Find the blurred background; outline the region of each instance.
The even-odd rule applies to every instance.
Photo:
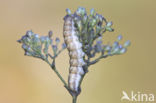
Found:
[[[132,44],[126,54],[118,56],[113,56],[102,60],[96,64],[90,67],[89,72],[86,76],[82,84],[82,91],[77,103],[122,103],[121,98],[123,90],[129,93],[133,90],[135,92],[148,93],[152,93],[156,95],[156,50],[156,33],[155,29],[156,25],[156,0],[80,0],[11,0],[0,0],[0,103],[71,103],[71,97],[63,86],[63,85],[56,75],[46,63],[41,60],[35,58],[24,56],[24,52],[21,48],[21,45],[16,42],[28,30],[33,30],[33,32],[42,35],[47,35],[49,30],[53,30],[54,37],[59,37],[63,41],[62,30],[63,32],[63,18],[65,15],[65,9],[70,8],[73,12],[80,6],[85,7],[89,11],[92,7],[100,14],[101,14],[109,21],[113,21],[114,25],[113,26],[115,30],[112,34],[108,32],[104,34],[104,42],[106,42],[115,40],[118,34],[123,34],[123,40],[131,40]],[[66,80],[67,80],[69,64],[68,63],[69,57],[66,49],[57,59],[57,68]]]

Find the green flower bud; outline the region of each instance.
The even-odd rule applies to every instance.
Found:
[[[68,15],[71,15],[72,14],[70,9],[67,8],[66,11]]]
[[[26,53],[23,55],[32,56],[32,54],[28,52],[24,52]]]
[[[122,47],[122,45],[119,45],[120,50]]]
[[[45,36],[41,36],[40,39],[43,44],[45,41]]]
[[[114,48],[118,46],[120,44],[116,41],[115,41],[112,46]]]
[[[23,49],[27,50],[28,48],[28,46],[24,44],[22,46]]]
[[[34,38],[39,38],[39,35],[38,34],[34,34]]]
[[[99,33],[102,28],[98,25],[96,25],[96,34]]]
[[[127,50],[126,48],[122,48],[119,52],[120,54],[124,54]]]
[[[46,36],[45,38],[45,42],[48,43],[49,46],[52,42],[52,38],[51,40],[50,38]]]
[[[91,22],[91,26],[93,27],[96,23],[96,19],[92,19]]]
[[[55,56],[58,49],[57,45],[52,45],[52,48],[53,50]]]
[[[81,10],[79,9],[77,9],[76,14],[80,16],[81,12]]]
[[[78,29],[80,32],[82,28],[82,24],[80,20],[78,21],[77,22]]]
[[[28,37],[32,37],[34,35],[32,31],[27,31],[26,34]]]
[[[58,44],[60,41],[61,40],[57,37],[55,40],[56,43]]]
[[[96,14],[95,17],[98,22],[99,19],[99,14]]]
[[[81,14],[83,17],[86,13],[86,9],[85,8],[81,8]]]
[[[102,24],[103,20],[103,16],[101,15],[99,15],[99,20]]]
[[[124,47],[126,47],[130,46],[131,43],[130,40],[128,40],[124,43]]]
[[[43,51],[45,54],[48,54],[48,51],[49,45],[46,41]]]
[[[106,30],[110,32],[114,31],[115,30],[110,27],[106,27]]]
[[[111,50],[111,48],[108,44],[104,49],[104,50],[109,51]]]
[[[25,44],[32,42],[30,38],[26,38],[22,41],[24,41],[24,43],[27,43]]]
[[[88,18],[87,14],[86,16],[85,14],[84,17],[82,19],[84,24],[85,24]]]
[[[52,37],[53,33],[52,31],[49,31],[48,35],[50,39]]]
[[[121,41],[122,39],[122,35],[118,35],[117,40],[117,41]]]
[[[112,21],[110,22],[109,22],[105,25],[109,27],[113,25]]]
[[[97,51],[98,53],[102,51],[102,48],[101,44],[96,44],[94,48],[96,53]]]
[[[119,46],[115,47],[111,52],[111,54],[115,54],[119,52],[120,49]]]
[[[95,10],[92,8],[90,11],[90,15],[93,16],[95,14]]]
[[[66,44],[64,42],[62,45],[62,49],[65,49],[66,48]]]

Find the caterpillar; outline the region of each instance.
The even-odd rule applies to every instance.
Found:
[[[68,80],[68,86],[71,91],[74,92],[78,93],[80,90],[80,82],[82,78],[82,77],[84,74],[83,65],[85,65],[85,63],[83,59],[83,58],[85,54],[82,49],[82,45],[80,41],[79,40],[78,36],[76,35],[77,31],[74,25],[74,21],[72,16],[68,15],[66,17],[65,15],[64,21],[63,34],[65,43],[66,43],[70,58],[69,62],[70,64]]]

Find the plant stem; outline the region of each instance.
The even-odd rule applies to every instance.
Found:
[[[73,102],[71,103],[76,103],[77,99],[77,96],[72,96],[73,100]]]
[[[62,82],[64,84],[65,88],[68,88],[68,86],[66,82],[57,70],[55,64],[53,67],[51,63],[50,65],[50,63],[46,58],[45,62],[47,62],[50,66],[52,69],[53,71],[54,69],[54,71]]]
[[[89,66],[94,64],[98,62],[100,59],[108,57],[108,55],[103,55],[99,57],[93,61],[89,62],[88,65]]]

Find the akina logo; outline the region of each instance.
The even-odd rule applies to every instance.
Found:
[[[144,102],[153,102],[154,100],[154,94],[152,93],[147,93],[149,94],[145,93],[131,91],[129,94],[124,91],[122,91],[122,94],[121,101],[127,101],[125,100],[129,101],[133,101]]]

